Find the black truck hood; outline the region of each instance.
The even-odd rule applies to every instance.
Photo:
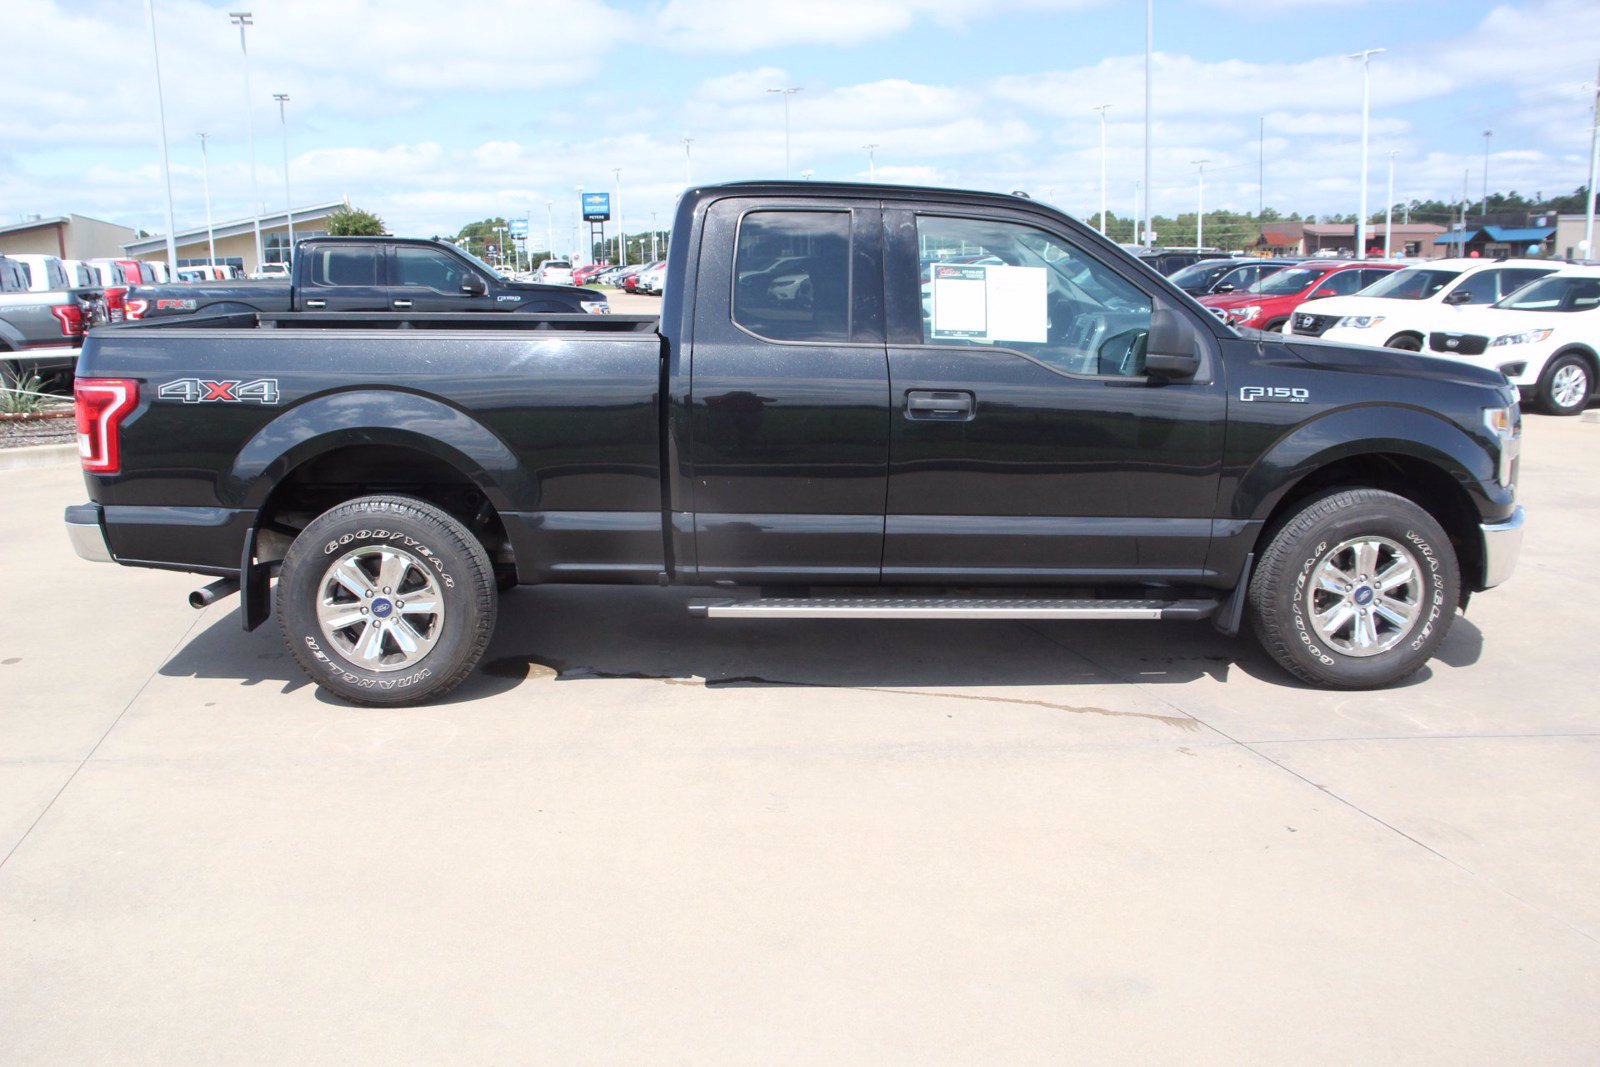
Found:
[[[1250,334],[1264,345],[1277,345],[1308,364],[1326,369],[1350,371],[1381,376],[1433,382],[1444,381],[1503,389],[1507,381],[1499,371],[1449,359],[1379,347],[1349,345],[1306,338],[1288,338],[1279,334],[1250,330]]]
[[[605,293],[579,286],[572,286],[502,280],[498,286],[510,291],[547,294],[557,294],[595,301],[606,301]]]

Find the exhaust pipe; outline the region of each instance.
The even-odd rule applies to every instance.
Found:
[[[235,578],[221,578],[207,586],[191,593],[188,598],[190,606],[198,611],[220,600],[239,591],[239,581]]]

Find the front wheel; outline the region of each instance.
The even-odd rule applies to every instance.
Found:
[[[497,611],[495,573],[485,548],[458,520],[423,500],[398,496],[369,496],[348,501],[319,516],[298,535],[282,563],[277,589],[277,616],[290,652],[314,682],[332,694],[356,704],[395,705],[418,703],[443,695],[470,675],[490,641]]]
[[[1559,355],[1549,363],[1541,376],[1539,384],[1539,396],[1542,407],[1551,414],[1561,416],[1577,415],[1586,407],[1593,385],[1589,365],[1583,357],[1575,354]]]
[[[1382,688],[1415,672],[1434,654],[1453,620],[1459,598],[1460,578],[1456,554],[1443,528],[1421,507],[1398,495],[1370,488],[1335,491],[1309,502],[1275,531],[1251,580],[1248,599],[1257,638],[1268,653],[1295,676],[1317,686],[1344,689]]]

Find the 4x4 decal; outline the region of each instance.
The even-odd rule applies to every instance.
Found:
[[[265,405],[279,404],[280,394],[277,378],[268,378],[245,381],[239,380],[212,381],[195,378],[185,378],[162,384],[157,392],[160,399],[177,400],[190,404],[214,402],[235,403],[253,402]]]

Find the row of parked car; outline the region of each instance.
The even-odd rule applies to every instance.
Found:
[[[572,277],[573,284],[583,285],[593,284],[613,287],[631,293],[659,295],[665,290],[666,260],[657,260],[649,262],[624,266],[618,265],[592,264],[577,268]]]
[[[1314,259],[1242,259],[1217,255],[1177,267],[1168,278],[1232,326],[1426,354],[1497,369],[1529,400],[1553,414],[1570,415],[1581,412],[1600,384],[1600,267],[1547,260],[1464,258],[1409,262]]]

